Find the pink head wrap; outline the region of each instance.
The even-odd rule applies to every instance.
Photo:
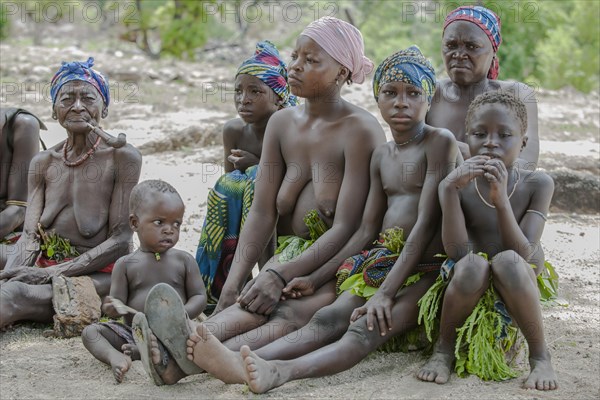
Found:
[[[327,16],[319,19],[309,24],[301,34],[309,37],[322,47],[331,57],[350,70],[352,74],[351,78],[353,82],[360,83],[364,82],[366,75],[373,71],[374,65],[372,61],[364,55],[364,45],[362,35],[358,29],[351,24],[334,17]]]

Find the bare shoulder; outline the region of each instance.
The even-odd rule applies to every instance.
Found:
[[[195,258],[189,253],[180,249],[172,248],[168,251],[169,257],[172,257],[176,259],[180,262],[187,262],[185,263],[192,261],[195,263]]]
[[[139,252],[135,251],[125,255],[121,257],[115,262],[113,272],[113,276],[118,275],[125,274],[127,270],[132,267],[144,265],[142,261],[139,256]]]
[[[535,192],[540,191],[554,191],[554,182],[551,176],[544,172],[538,169],[533,171],[522,169],[520,170],[522,181],[525,185]]]
[[[442,94],[446,92],[444,91],[449,88],[452,84],[452,81],[448,78],[443,78],[445,79],[438,80],[436,84],[436,90],[434,96],[436,98]]]
[[[54,158],[53,153],[56,147],[50,149],[39,152],[35,154],[30,163],[30,169],[34,168],[36,172],[38,171],[45,170],[50,163],[51,163]],[[60,146],[62,149],[62,141]]]
[[[126,144],[126,145],[120,148],[114,149],[114,153],[115,159],[121,161],[134,162],[141,165],[142,157],[141,152],[137,148],[130,144]]]
[[[383,143],[377,145],[373,151],[372,156],[372,160],[375,161],[380,161],[384,159],[386,157],[391,155],[393,150],[396,146],[395,142],[393,140]]]
[[[268,132],[272,135],[277,135],[288,132],[296,132],[291,128],[296,125],[297,121],[301,118],[304,108],[303,104],[298,106],[290,107],[279,110],[272,114],[268,122],[266,132]]]
[[[269,125],[276,124],[284,124],[299,118],[304,108],[303,104],[295,107],[290,107],[279,110],[272,114],[269,120]]]
[[[445,128],[435,127],[429,125],[425,125],[425,130],[428,143],[435,144],[452,144],[456,142],[455,137],[451,131]]]
[[[235,118],[228,121],[223,125],[223,138],[236,138],[243,134],[243,128],[245,125],[244,121],[240,118]]]
[[[26,128],[34,131],[39,132],[40,127],[40,123],[38,119],[34,116],[30,114],[26,113],[18,113],[14,118],[14,123],[17,123]]]
[[[351,103],[346,103],[349,105],[347,114],[344,117],[345,128],[347,128],[344,133],[345,136],[358,140],[363,140],[366,138],[375,139],[375,144],[382,143],[385,139],[385,134],[381,125],[374,115],[362,108]]]
[[[517,81],[497,81],[497,86],[498,84],[500,90],[508,92],[525,102],[528,101],[535,100],[535,88],[527,85],[527,84]]]
[[[444,128],[434,127],[429,125],[425,125],[426,139],[426,149],[427,153],[434,154],[454,159],[456,158],[456,152],[458,151],[457,142],[453,133],[449,130]]]

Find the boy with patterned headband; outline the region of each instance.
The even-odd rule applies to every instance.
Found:
[[[442,248],[439,231],[440,211],[437,193],[438,184],[454,167],[458,149],[451,132],[426,125],[424,120],[435,86],[435,75],[430,63],[415,46],[388,57],[377,69],[373,82],[374,95],[383,117],[390,126],[394,140],[377,147],[372,156],[370,170],[370,189],[360,228],[331,260],[310,275],[292,280],[284,292],[288,297],[295,298],[311,295],[320,282],[333,279],[337,272],[341,295],[334,303],[319,310],[304,328],[252,352],[248,346],[241,347],[240,355],[229,350],[214,337],[206,326],[200,325],[188,342],[188,353],[197,365],[226,382],[247,383],[253,392],[262,393],[291,380],[328,375],[343,371],[355,365],[369,353],[395,335],[404,333],[416,326],[418,309],[416,303],[434,281],[440,263],[434,257]],[[349,258],[371,244],[379,232],[385,232],[375,246]]]
[[[528,342],[531,371],[523,385],[526,389],[555,390],[558,386],[544,334],[538,286],[544,282],[540,275],[546,268],[540,242],[554,188],[553,180],[543,172],[520,169],[516,161],[526,144],[527,111],[521,100],[507,93],[489,92],[477,97],[470,106],[466,117],[467,139],[472,156],[443,180],[438,189],[443,213],[442,236],[446,252],[451,262],[446,261],[449,282],[445,285],[435,284],[424,298],[443,299],[443,304],[425,308],[424,317],[437,319],[437,314],[425,315],[427,309],[441,309],[440,331],[433,355],[417,375],[419,379],[442,384],[448,381],[455,362],[457,372],[466,371],[487,380],[504,380],[518,375],[504,363],[506,349],[514,345],[517,330],[512,323],[512,317]]]

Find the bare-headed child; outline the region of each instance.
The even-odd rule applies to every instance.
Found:
[[[552,390],[558,387],[544,335],[536,276],[545,269],[540,241],[554,188],[553,180],[545,173],[520,169],[517,160],[527,142],[527,110],[522,101],[507,93],[487,92],[477,97],[469,107],[466,120],[467,140],[472,157],[445,178],[439,186],[439,195],[443,213],[442,236],[446,253],[451,260],[457,260],[450,273],[450,279],[444,295],[440,325],[440,335],[433,355],[417,375],[422,380],[440,383],[448,382],[455,359],[455,345],[457,338],[457,328],[461,327],[491,283],[525,337],[529,347],[529,359],[531,371],[523,386],[540,390]]]
[[[292,380],[334,374],[352,367],[387,340],[416,326],[418,310],[416,303],[434,281],[440,263],[434,256],[442,250],[440,231],[441,214],[437,192],[438,183],[454,168],[458,147],[451,131],[426,125],[424,121],[435,86],[435,73],[429,62],[415,46],[391,55],[378,67],[374,79],[374,92],[381,114],[390,127],[394,140],[376,147],[372,157],[370,168],[370,188],[360,228],[338,254],[311,275],[292,280],[284,292],[293,297],[308,295],[318,288],[318,282],[326,282],[346,271],[349,276],[341,285],[342,293],[334,303],[319,310],[304,328],[252,352],[247,345],[240,348],[241,357],[226,349],[202,324],[188,342],[190,358],[206,371],[227,382],[246,382],[254,393],[262,393]],[[370,248],[380,232],[392,230],[397,239],[406,239],[403,249],[382,244]]]
[[[85,328],[82,334],[83,344],[97,359],[111,366],[116,380],[120,383],[130,367],[133,359],[139,359],[139,353],[136,348],[131,328],[134,311],[144,311],[146,298],[151,288],[160,283],[167,283],[177,292],[183,301],[185,310],[191,319],[199,316],[206,306],[206,293],[197,265],[193,257],[186,252],[173,248],[179,240],[179,234],[184,212],[184,204],[179,194],[170,184],[159,180],[147,180],[138,184],[132,189],[129,205],[130,212],[129,223],[132,230],[137,233],[139,240],[139,248],[134,252],[119,259],[112,273],[110,293],[102,307],[103,312],[110,317],[125,317],[125,323],[111,322],[93,324]]]

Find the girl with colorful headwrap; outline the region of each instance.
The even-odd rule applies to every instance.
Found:
[[[523,101],[527,106],[528,125],[527,132],[528,140],[518,160],[521,167],[535,170],[539,155],[539,148],[537,106],[534,90],[523,83],[498,80],[500,65],[498,50],[502,42],[500,17],[492,11],[482,6],[462,6],[450,12],[444,21],[442,43],[442,56],[449,79],[440,80],[427,120],[427,124],[448,129],[453,132],[459,143],[462,155],[465,159],[470,157],[465,135],[465,120],[468,107],[475,97],[485,92],[494,91],[508,91]]]
[[[207,203],[207,213],[196,254],[196,258],[208,294],[209,304],[216,305],[229,271],[240,233],[254,197],[254,183],[261,152],[266,125],[272,114],[280,109],[296,105],[297,101],[296,97],[288,91],[286,63],[280,58],[278,50],[271,42],[266,40],[257,43],[255,53],[241,64],[236,73],[234,87],[235,91],[234,100],[239,117],[224,124],[223,133],[225,174],[219,179],[209,193]],[[265,258],[272,256],[273,249],[266,249]]]
[[[306,288],[318,288],[321,281],[333,281],[339,268],[338,278],[343,281],[341,294],[333,304],[323,307],[300,329],[252,352],[248,346],[242,346],[239,355],[226,348],[233,349],[229,341],[222,344],[213,337],[213,326],[201,325],[190,339],[195,345],[188,348],[196,364],[218,378],[229,383],[246,383],[254,393],[262,393],[292,380],[329,375],[343,371],[353,366],[394,335],[405,333],[416,325],[418,308],[416,302],[435,280],[440,263],[434,256],[443,249],[439,231],[440,212],[437,194],[438,184],[454,166],[458,150],[452,133],[444,129],[430,127],[423,122],[435,88],[435,73],[430,63],[415,46],[388,57],[377,69],[373,82],[373,92],[383,117],[390,126],[394,140],[376,147],[370,160],[370,188],[360,226],[339,251],[324,265],[308,276],[294,279],[289,286],[297,298],[309,294]],[[224,357],[209,360],[201,356],[207,351]],[[380,240],[373,243],[379,231],[385,231]]]
[[[52,278],[61,275],[67,277],[92,276],[95,289],[100,296],[108,295],[112,266],[116,260],[127,253],[132,236],[129,221],[128,201],[131,190],[138,180],[141,168],[141,154],[135,148],[108,134],[99,127],[100,120],[107,115],[110,96],[108,81],[103,74],[92,68],[94,59],[90,57],[87,61],[63,63],[51,81],[50,91],[53,111],[52,115],[67,132],[67,139],[47,150],[39,153],[32,159],[29,173],[28,202],[23,233],[16,246],[17,251],[9,256],[5,270],[0,275],[2,286],[0,293],[0,328],[19,320],[52,321]],[[54,265],[43,268],[31,268],[35,265],[45,267],[57,249],[45,242],[52,232],[69,243],[71,257],[52,261]]]
[[[302,298],[281,299],[290,293],[292,286],[287,286],[295,278],[316,272],[342,248],[358,227],[363,213],[369,186],[369,165],[372,152],[378,144],[385,142],[385,134],[377,119],[367,111],[342,99],[341,92],[344,82],[362,83],[373,68],[373,64],[364,54],[364,47],[360,31],[350,24],[336,18],[324,17],[308,25],[296,41],[288,68],[288,80],[292,93],[305,99],[305,104],[280,110],[272,115],[267,125],[255,186],[255,197],[243,227],[228,277],[223,288],[215,313],[205,322],[196,326],[200,335],[207,328],[230,349],[238,350],[243,343],[258,348],[306,324],[317,310],[335,300],[334,270],[315,280],[313,286],[305,288]],[[245,284],[276,228],[279,236],[294,236],[305,241],[298,251],[281,253],[271,258],[253,280]],[[187,354],[199,365],[205,362],[198,336],[194,334]],[[210,369],[226,364],[212,360],[206,367]],[[183,374],[167,379],[172,382],[182,378]],[[184,318],[181,323],[187,329],[188,323]],[[179,348],[170,353],[182,353]]]

